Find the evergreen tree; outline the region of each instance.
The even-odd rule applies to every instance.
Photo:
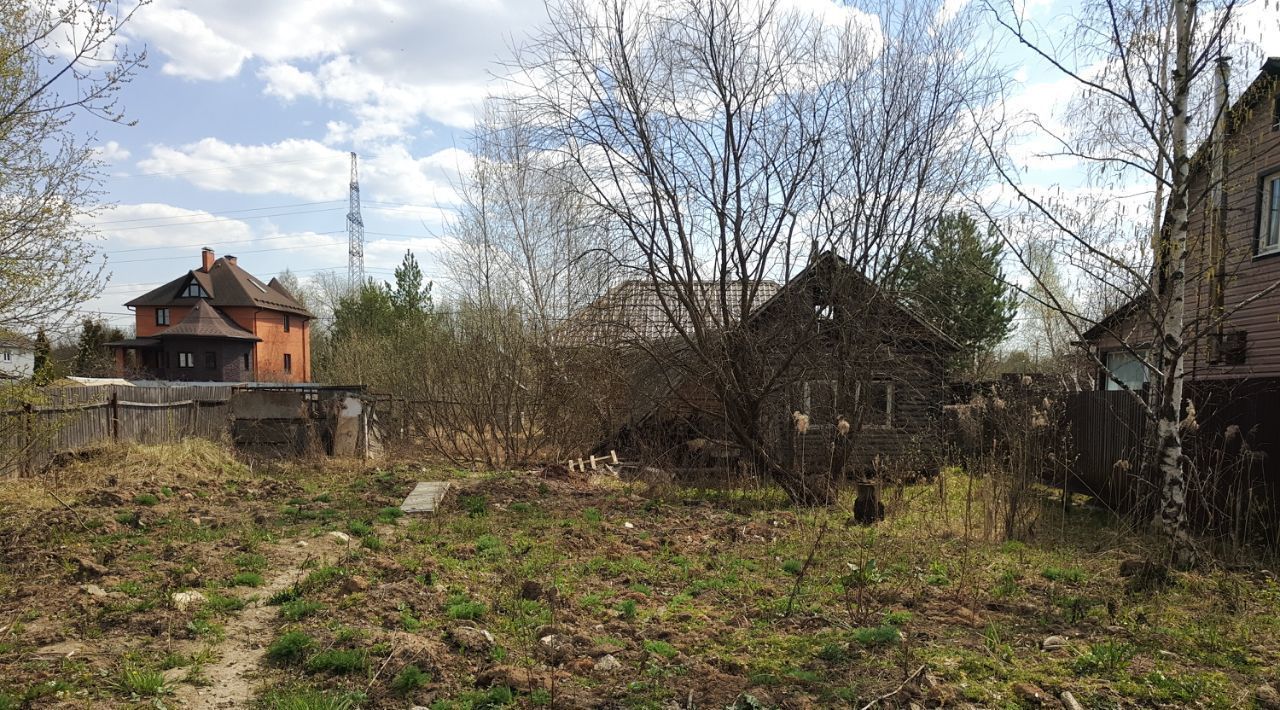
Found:
[[[424,276],[414,254],[407,249],[401,263],[394,271],[395,284],[391,294],[391,300],[396,314],[402,324],[411,325],[420,322],[424,316],[430,313],[432,308],[431,281],[424,282]]]
[[[397,311],[393,302],[391,289],[385,285],[370,280],[357,291],[341,297],[334,312],[334,323],[332,331],[332,340],[337,343],[354,338],[390,335],[395,330],[397,323]]]
[[[77,350],[73,365],[73,373],[82,376],[99,377],[110,376],[114,369],[112,355],[106,343],[125,339],[123,332],[117,328],[109,328],[104,321],[92,318],[85,318],[82,322],[82,327],[77,346]]]
[[[34,345],[33,378],[40,384],[45,384],[53,379],[53,368],[52,347],[45,331],[42,327],[38,330]]]
[[[1003,275],[1002,265],[1003,251],[1001,241],[989,232],[984,235],[973,218],[962,212],[942,216],[921,250],[905,259],[900,289],[918,311],[959,343],[964,348],[957,366],[965,367],[974,362],[975,357],[996,347],[1010,334],[1018,306],[1016,294]]]

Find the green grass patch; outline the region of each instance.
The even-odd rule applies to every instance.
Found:
[[[279,605],[279,613],[281,617],[287,621],[296,622],[313,615],[318,612],[324,609],[324,605],[317,602],[304,599],[295,599],[285,602]]]
[[[650,640],[644,642],[644,649],[649,652],[667,659],[673,658],[679,654],[678,650],[668,642],[660,640]]]
[[[283,634],[270,644],[267,651],[268,658],[278,663],[290,663],[298,661],[314,646],[314,641],[308,634],[298,631],[291,631]]]
[[[1050,566],[1041,571],[1041,576],[1048,580],[1055,582],[1072,583],[1079,583],[1085,580],[1085,572],[1078,568],[1063,568]]]
[[[124,667],[117,679],[117,686],[121,691],[140,696],[153,697],[164,694],[167,690],[164,677],[162,671],[135,668],[131,667]]]
[[[401,670],[391,682],[391,687],[394,692],[401,695],[406,695],[430,682],[431,676],[414,665],[408,665]]]
[[[341,675],[362,672],[368,668],[368,655],[363,649],[329,649],[315,654],[306,660],[305,669],[310,673],[330,673],[336,675]]]
[[[259,587],[264,585],[265,581],[262,575],[257,572],[246,571],[242,571],[232,577],[231,582],[233,586]]]
[[[486,611],[486,606],[482,603],[476,601],[464,594],[454,594],[449,599],[446,606],[446,613],[450,618],[460,620],[477,620],[483,617]]]

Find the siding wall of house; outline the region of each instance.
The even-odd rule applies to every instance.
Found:
[[[34,371],[34,351],[30,349],[0,345],[0,376],[12,378],[23,378],[30,377]]]
[[[1263,87],[1265,94],[1246,115],[1235,117],[1239,121],[1227,146],[1226,190],[1227,194],[1226,231],[1225,307],[1228,312],[1240,307],[1226,322],[1225,331],[1245,331],[1247,340],[1245,362],[1239,365],[1226,365],[1213,362],[1210,339],[1203,338],[1188,364],[1197,379],[1233,379],[1254,376],[1280,377],[1280,291],[1275,291],[1248,305],[1238,307],[1247,299],[1280,283],[1280,253],[1258,255],[1256,249],[1261,216],[1262,177],[1280,171],[1280,131],[1275,129],[1274,109],[1279,82],[1273,78]],[[1187,303],[1207,320],[1211,315],[1214,259],[1209,250],[1213,240],[1213,205],[1206,199],[1194,207],[1190,216],[1190,236],[1197,249],[1191,255],[1196,267],[1190,273],[1202,275]],[[1202,168],[1194,174],[1192,195],[1208,194],[1209,171]]]
[[[1222,275],[1224,312],[1231,314],[1224,324],[1223,332],[1243,331],[1247,340],[1244,363],[1232,366],[1215,361],[1213,337],[1200,337],[1186,364],[1191,379],[1220,380],[1260,377],[1280,377],[1280,290],[1275,290],[1245,306],[1245,301],[1280,283],[1280,254],[1257,255],[1257,243],[1261,218],[1262,176],[1280,172],[1280,131],[1275,129],[1275,107],[1280,84],[1275,77],[1260,79],[1252,89],[1261,93],[1250,110],[1233,112],[1232,132],[1227,141],[1225,248],[1220,263],[1214,233],[1216,207],[1211,190],[1211,166],[1207,160],[1193,164],[1190,189],[1188,276],[1189,280],[1187,299],[1189,332],[1209,327],[1217,316],[1213,294],[1215,279]],[[1121,348],[1118,337],[1135,347],[1151,341],[1150,317],[1138,314],[1111,326],[1115,334],[1094,338],[1093,343],[1102,353]]]

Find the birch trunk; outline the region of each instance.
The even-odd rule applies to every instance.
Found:
[[[1172,561],[1176,566],[1187,567],[1195,563],[1195,553],[1189,531],[1186,504],[1186,461],[1183,451],[1180,426],[1180,415],[1183,398],[1185,345],[1184,337],[1188,217],[1188,192],[1189,158],[1187,150],[1187,107],[1191,72],[1190,57],[1191,34],[1196,10],[1196,0],[1174,0],[1175,32],[1175,57],[1171,103],[1171,136],[1172,170],[1170,196],[1169,227],[1162,256],[1169,260],[1162,268],[1167,277],[1159,300],[1165,307],[1159,335],[1161,376],[1156,393],[1157,436],[1155,461],[1163,482],[1160,511],[1161,524],[1169,538]]]

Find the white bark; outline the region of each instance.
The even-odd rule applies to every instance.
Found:
[[[1187,147],[1187,110],[1189,89],[1191,33],[1196,11],[1195,0],[1174,0],[1175,24],[1175,56],[1171,105],[1171,133],[1173,166],[1169,228],[1165,248],[1159,252],[1168,261],[1158,266],[1164,277],[1160,300],[1165,310],[1158,335],[1161,347],[1159,387],[1155,388],[1157,420],[1156,462],[1163,480],[1160,511],[1161,522],[1170,541],[1173,560],[1178,566],[1190,566],[1195,558],[1186,511],[1186,468],[1179,425],[1184,386],[1184,340],[1188,214],[1189,157]]]

